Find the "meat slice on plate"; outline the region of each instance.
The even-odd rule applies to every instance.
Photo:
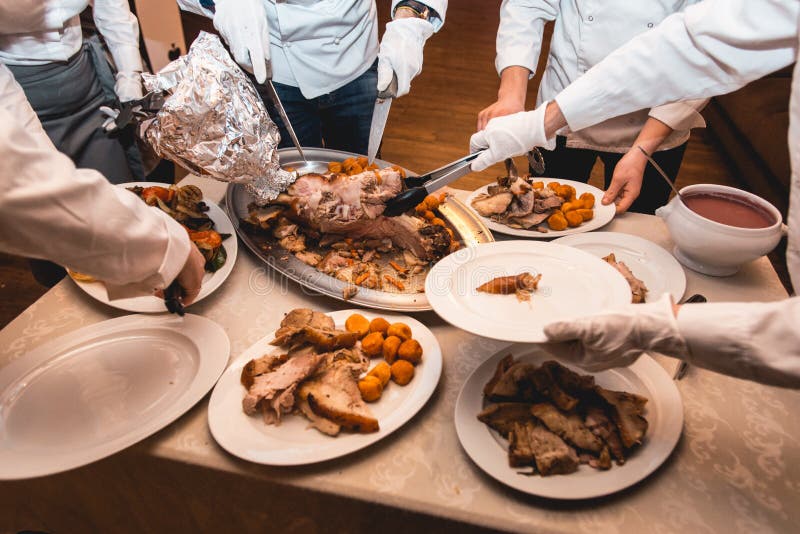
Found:
[[[537,370],[536,365],[531,363],[518,362],[511,365],[499,378],[488,393],[488,399],[495,401],[507,401],[528,402],[539,399],[540,396],[533,386],[533,383],[530,378]]]
[[[631,393],[608,390],[598,386],[595,389],[598,395],[607,402],[611,409],[612,419],[617,426],[624,446],[628,448],[641,443],[648,428],[648,422],[643,416],[645,406],[647,402],[647,398]]]
[[[590,406],[587,410],[585,418],[585,425],[594,434],[606,443],[611,453],[620,465],[625,464],[625,453],[619,433],[616,427],[607,416],[605,411],[601,408],[596,406]]]
[[[568,412],[572,410],[577,406],[579,399],[564,391],[558,383],[552,373],[551,367],[543,365],[537,369],[530,376],[535,388],[540,395],[547,397],[560,409]]]
[[[366,433],[377,432],[379,428],[379,423],[361,397],[356,377],[361,370],[345,360],[338,360],[333,362],[322,372],[313,378],[304,382],[300,387],[298,391],[300,398],[308,402],[309,407],[314,414],[330,421],[351,432]]]
[[[471,205],[481,216],[488,217],[495,215],[503,214],[512,202],[514,195],[509,191],[504,191],[493,195],[491,194],[483,194],[479,195],[472,201]]]
[[[268,372],[254,377],[252,383],[242,402],[243,410],[246,414],[251,415],[257,412],[260,404],[264,401],[268,402],[279,397],[285,391],[290,389],[293,391],[298,384],[315,373],[319,365],[325,359],[324,354],[306,353],[289,359],[284,363]],[[282,414],[290,412],[292,406],[287,406],[288,400],[283,397],[273,409],[278,422]]]
[[[516,362],[511,353],[500,360],[497,365],[494,373],[491,379],[484,385],[483,392],[484,396],[491,397],[494,388],[506,372]]]
[[[635,276],[627,265],[623,262],[616,260],[615,255],[612,253],[603,258],[606,262],[613,266],[626,280],[630,286],[632,298],[632,303],[644,303],[648,289],[644,283],[644,282],[637,278]]]
[[[512,467],[518,467],[535,464],[539,473],[544,476],[556,474],[568,474],[576,471],[579,464],[579,459],[575,451],[560,438],[540,424],[534,422],[516,423],[510,433],[509,462]]]
[[[597,437],[584,425],[581,417],[576,413],[565,414],[559,411],[556,407],[549,403],[536,403],[531,408],[531,412],[551,431],[569,443],[581,449],[599,454],[603,450],[604,446],[603,442]]]
[[[535,420],[531,411],[531,403],[502,402],[489,405],[477,415],[478,419],[499,433],[507,439],[515,424]]]

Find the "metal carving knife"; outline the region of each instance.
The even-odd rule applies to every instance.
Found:
[[[368,164],[372,164],[380,146],[392,101],[396,97],[398,86],[398,81],[395,73],[389,86],[384,90],[378,93],[377,99],[374,107],[370,131],[368,147]]]
[[[307,163],[307,160],[291,123],[286,112],[274,87],[272,80],[272,73],[271,62],[267,62],[267,79],[265,85],[269,91],[269,96],[276,108],[290,136],[295,147],[298,151],[303,160]]]

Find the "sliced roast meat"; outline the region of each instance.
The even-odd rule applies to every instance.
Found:
[[[291,388],[315,373],[319,365],[324,359],[324,355],[320,354],[309,353],[292,358],[269,372],[256,376],[242,402],[243,409],[246,414],[251,415],[257,412],[259,404],[264,400],[271,400],[287,389]],[[281,413],[276,413],[279,420]]]
[[[559,411],[556,407],[549,403],[536,403],[531,408],[531,412],[551,431],[572,445],[581,449],[595,453],[600,453],[604,447],[603,442],[598,438],[584,425],[581,417],[576,413],[565,414]]]
[[[483,194],[479,195],[472,201],[471,205],[481,216],[488,217],[504,213],[511,203],[513,199],[513,195],[510,191],[506,191],[493,193],[490,188],[489,194]]]
[[[624,446],[629,448],[641,442],[648,428],[648,422],[643,416],[645,406],[647,402],[647,398],[631,393],[608,390],[596,385],[595,390],[599,396],[605,400],[611,409],[612,418],[618,429]]]
[[[379,428],[378,422],[362,398],[358,388],[356,376],[360,372],[358,368],[343,360],[338,360],[327,366],[323,371],[301,385],[299,391],[300,397],[308,402],[310,408],[314,414],[329,420],[352,432],[365,433],[377,432]]]
[[[620,436],[616,427],[607,416],[605,411],[601,408],[596,406],[590,406],[587,410],[584,423],[591,432],[606,443],[611,453],[620,465],[625,464],[625,453]]]
[[[509,462],[512,467],[518,467],[534,463],[539,473],[544,476],[556,474],[567,474],[576,471],[579,463],[578,457],[575,451],[560,438],[540,424],[534,422],[516,423],[510,434]]]
[[[535,420],[531,411],[532,404],[528,403],[502,402],[501,403],[491,404],[479,413],[477,417],[479,420],[498,432],[507,439],[515,423],[522,423]]]

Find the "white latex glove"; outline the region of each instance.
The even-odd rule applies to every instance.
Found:
[[[264,83],[267,78],[267,65],[270,59],[270,49],[269,28],[266,12],[262,0],[216,0],[215,5],[216,10],[213,22],[214,26],[226,41],[237,63],[247,70],[253,73],[258,83]]]
[[[116,76],[115,91],[120,102],[128,102],[126,101],[141,99],[143,96],[142,82],[140,72],[118,72]]]
[[[422,71],[423,57],[423,48],[426,41],[434,32],[434,27],[430,22],[417,18],[410,17],[400,19],[387,23],[385,32],[381,42],[378,57],[378,77],[377,88],[379,92],[388,88],[393,78],[393,74],[397,74],[398,84],[397,98],[409,93],[411,80]]]
[[[472,171],[481,171],[496,163],[511,157],[521,155],[535,147],[543,147],[551,150],[555,148],[555,138],[548,140],[545,135],[544,120],[546,107],[549,102],[544,102],[534,110],[495,118],[489,121],[484,130],[475,133],[470,140],[470,151],[474,152],[485,148],[485,151],[472,162],[471,167]]]
[[[619,311],[549,324],[543,329],[549,341],[540,346],[559,360],[579,366],[591,373],[614,367],[629,366],[643,353],[652,351],[679,358],[686,358],[688,354],[687,344],[678,329],[678,323],[674,315],[671,297],[667,293],[656,302],[631,305]]]

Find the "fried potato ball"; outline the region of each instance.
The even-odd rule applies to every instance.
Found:
[[[383,358],[390,364],[394,363],[396,359],[399,348],[403,341],[397,336],[392,335],[385,338],[382,349]]]
[[[362,314],[353,314],[347,318],[345,322],[345,329],[349,332],[353,332],[358,334],[359,338],[362,338],[369,333],[370,322]]]
[[[432,225],[437,225],[442,227],[446,227],[446,223],[440,218],[436,217],[430,221]]]
[[[373,357],[381,355],[384,341],[384,335],[380,332],[372,332],[362,339],[361,349],[368,357]]]
[[[550,228],[555,231],[559,231],[563,230],[567,228],[567,220],[562,212],[559,211],[554,213],[548,217],[547,221]]]
[[[390,325],[390,324],[385,318],[379,317],[372,320],[369,324],[369,332],[377,332],[386,333]]]
[[[369,165],[368,162],[368,158],[363,156],[356,158],[356,160],[357,164],[363,168],[365,168]]]
[[[436,195],[430,194],[425,198],[424,202],[427,206],[429,210],[435,210],[439,208],[441,201]]]
[[[558,189],[559,188],[561,184],[558,182],[550,182],[547,184],[547,188],[551,189],[557,193]]]
[[[583,221],[582,216],[575,211],[570,211],[565,214],[566,219],[569,227],[576,227],[580,225]]]
[[[336,173],[341,173],[342,171],[342,164],[339,162],[329,162],[328,167],[329,172]]]
[[[531,184],[531,185],[534,190],[540,190],[544,189],[544,183],[541,181],[536,181]]]
[[[427,221],[431,221],[435,219],[436,218],[436,214],[432,211],[428,209],[429,210],[427,210],[423,212],[423,216]]]
[[[580,208],[584,205],[580,202],[580,207],[577,202],[564,202],[561,206],[560,208],[563,213],[566,213],[573,210]]]
[[[413,339],[410,339],[403,342],[398,349],[397,356],[399,358],[408,361],[414,365],[418,364],[421,361],[423,350],[419,342]]]
[[[383,387],[385,387],[391,378],[391,369],[389,364],[384,361],[380,361],[374,368],[368,372],[368,376],[371,376],[379,378]]]
[[[579,209],[575,211],[582,217],[582,218],[584,222],[592,219],[594,214],[592,209],[587,209],[583,208],[585,209]]]
[[[395,336],[399,337],[399,338],[404,341],[412,338],[412,333],[410,327],[404,323],[398,322],[390,325],[386,332],[387,336]]]
[[[414,375],[414,366],[409,362],[405,360],[396,360],[391,366],[391,371],[392,379],[398,384],[402,386],[406,385],[410,382]]]
[[[363,379],[359,380],[358,387],[363,400],[367,402],[374,402],[380,399],[383,389],[383,384],[378,376],[367,376]]]
[[[593,208],[595,203],[595,198],[593,194],[589,192],[586,192],[580,195],[580,200],[583,200],[584,208],[589,209]]]

